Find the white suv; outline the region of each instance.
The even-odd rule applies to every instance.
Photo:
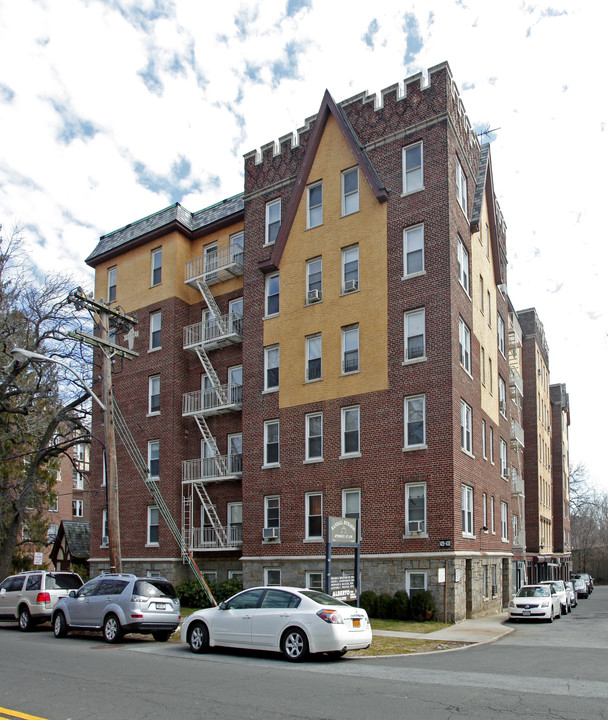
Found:
[[[70,590],[76,590],[84,584],[78,573],[62,571],[53,572],[43,571],[27,571],[6,578],[0,585],[0,620],[4,622],[18,622],[19,628],[24,632],[29,630],[37,624],[50,620],[54,608],[59,599],[67,596]]]

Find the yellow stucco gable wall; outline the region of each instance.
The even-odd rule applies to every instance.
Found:
[[[280,315],[266,319],[264,325],[264,346],[280,344],[280,408],[386,389],[388,385],[387,327],[387,281],[386,204],[378,203],[363,174],[359,169],[359,211],[342,218],[341,185],[341,172],[356,165],[356,160],[334,118],[330,115],[308,178],[308,184],[323,181],[323,224],[311,229],[306,229],[307,192],[303,194],[280,264]],[[359,323],[359,373],[341,375],[342,327]],[[322,336],[322,380],[305,383],[305,337],[319,332]],[[342,249],[359,244],[359,291],[342,295]],[[322,257],[322,301],[306,306],[306,261]]]

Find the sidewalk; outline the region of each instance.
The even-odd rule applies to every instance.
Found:
[[[476,644],[485,644],[493,642],[513,631],[512,627],[504,625],[504,621],[508,619],[508,613],[505,612],[480,618],[463,620],[447,628],[426,634],[389,631],[373,631],[373,635],[417,639],[427,639],[457,642],[466,642]]]

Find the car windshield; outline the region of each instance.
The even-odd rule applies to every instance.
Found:
[[[177,598],[177,593],[170,582],[163,580],[153,578],[146,580],[137,580],[134,586],[133,594],[145,597],[169,597],[174,599]]]
[[[341,606],[349,606],[344,602],[325,593],[319,591],[311,590],[300,590],[301,594],[309,598],[315,602],[320,605]]]
[[[522,587],[519,591],[517,595],[519,597],[545,597],[551,595],[548,587],[544,586],[542,587]]]
[[[47,590],[54,589],[63,589],[67,590],[80,588],[83,584],[81,579],[78,575],[69,573],[70,574],[50,574],[47,576],[45,585]]]

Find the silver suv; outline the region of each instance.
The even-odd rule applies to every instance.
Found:
[[[84,584],[78,573],[59,571],[55,572],[41,571],[30,571],[7,577],[0,585],[0,620],[6,622],[18,622],[19,628],[24,632],[30,630],[37,624],[42,623],[51,619],[53,609],[61,597],[66,597],[69,591],[78,589]]]
[[[154,577],[143,577],[122,573],[113,573],[100,576],[86,583],[77,591],[73,591],[57,603],[52,616],[52,623],[55,636],[59,638],[64,637],[71,630],[102,630],[105,641],[109,643],[118,643],[125,633],[137,633],[150,634],[158,641],[167,641],[178,626],[181,619],[180,601],[171,583],[164,578]]]

